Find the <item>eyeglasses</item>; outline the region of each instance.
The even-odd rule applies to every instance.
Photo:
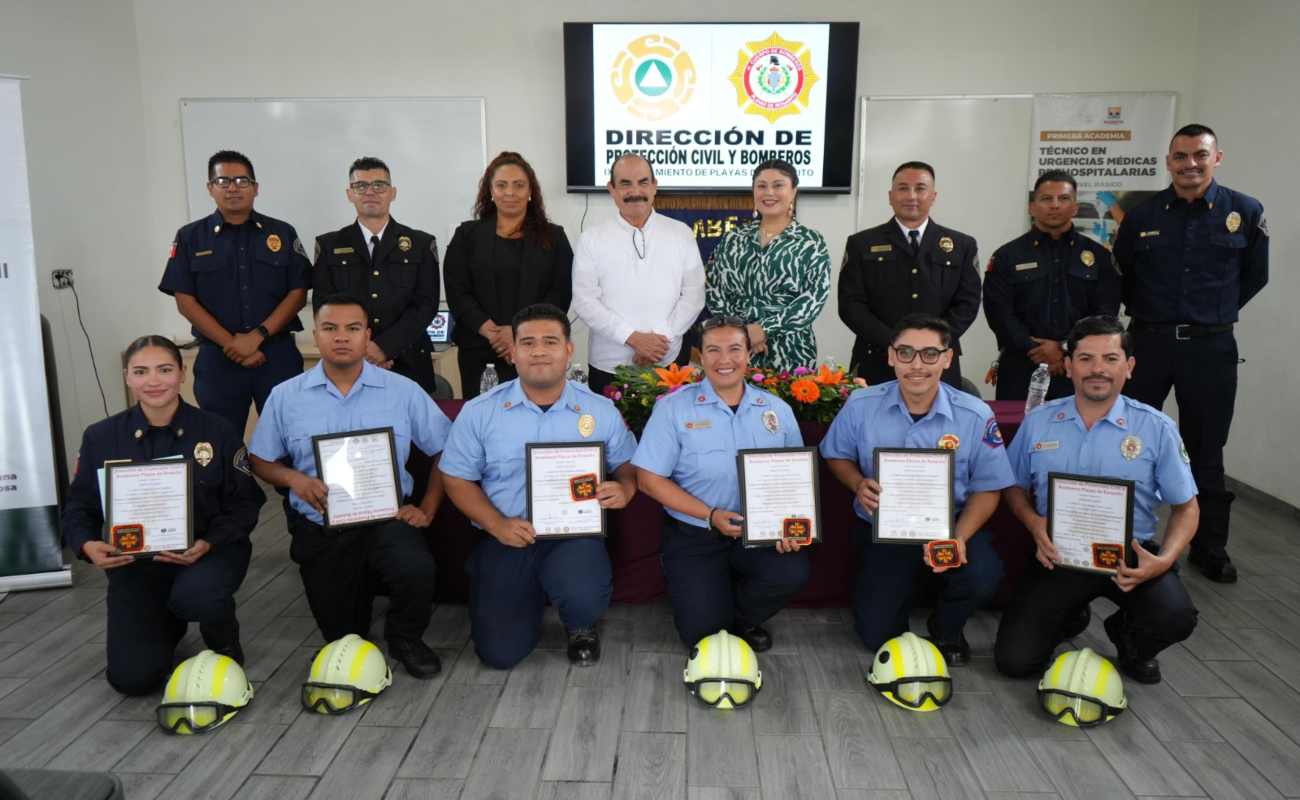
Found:
[[[213,178],[208,182],[212,185],[222,189],[228,188],[232,183],[239,188],[248,188],[256,183],[252,178],[244,176],[236,177],[217,177]]]
[[[1038,692],[1040,704],[1054,719],[1059,720],[1068,713],[1075,721],[1078,727],[1091,727],[1099,725],[1122,712],[1124,708],[1111,707],[1094,698],[1056,689],[1043,689]]]
[[[644,232],[639,228],[634,228],[632,234],[632,240],[639,259],[646,259],[647,247]]]
[[[365,194],[368,189],[373,189],[376,194],[383,194],[387,192],[391,186],[390,181],[377,180],[372,182],[361,181],[357,181],[350,184],[349,187],[352,191],[358,194]]]
[[[238,711],[239,708],[215,702],[204,703],[179,703],[161,704],[157,709],[157,719],[162,728],[170,733],[177,733],[183,724],[192,733],[200,733],[216,727],[226,720],[228,716]]]
[[[309,710],[330,714],[338,714],[355,708],[378,696],[378,693],[369,692],[352,686],[308,682],[303,684],[300,698],[303,706]]]
[[[942,706],[952,698],[952,681],[950,677],[934,676],[929,677],[905,678],[883,684],[871,684],[882,693],[890,693],[896,701],[911,708],[920,709],[929,699],[937,706]]]
[[[912,363],[919,354],[923,363],[932,365],[937,363],[940,356],[952,348],[937,349],[932,347],[919,349],[907,346],[890,346],[900,363]]]
[[[699,327],[701,332],[720,327],[728,327],[745,328],[745,323],[741,318],[734,316],[721,316],[719,317],[712,317],[701,322]]]

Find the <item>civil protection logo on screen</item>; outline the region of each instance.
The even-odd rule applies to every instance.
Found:
[[[689,54],[675,41],[658,34],[647,34],[631,41],[615,58],[611,71],[611,83],[615,97],[631,113],[646,120],[662,120],[678,112],[691,99],[697,79],[696,68]]]
[[[810,51],[800,42],[786,41],[775,30],[767,40],[747,43],[747,47],[739,50],[736,70],[730,75],[730,80],[737,90],[738,106],[743,107],[744,113],[763,116],[773,123],[782,116],[799,113],[809,105],[810,89],[820,78],[812,71]]]

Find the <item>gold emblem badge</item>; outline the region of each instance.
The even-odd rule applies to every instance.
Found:
[[[582,414],[578,421],[578,432],[585,438],[589,437],[595,432],[596,424],[594,417],[589,414]]]
[[[281,238],[274,234],[272,234],[267,237],[266,243],[268,248],[273,252],[279,252],[282,246]]]
[[[1094,254],[1088,250],[1084,250],[1081,254],[1081,260],[1084,265],[1090,267],[1094,265],[1096,260]]]
[[[211,444],[206,442],[201,442],[196,445],[194,452],[194,456],[199,465],[205,467],[212,461],[214,453]]]
[[[1226,226],[1229,231],[1235,233],[1239,228],[1241,224],[1241,217],[1239,213],[1234,211],[1229,214],[1226,220]]]
[[[954,248],[954,243],[952,239],[948,237],[942,237],[939,241],[939,247],[946,253],[951,253]]]
[[[1140,438],[1135,435],[1127,435],[1121,442],[1120,447],[1123,457],[1128,460],[1133,460],[1142,452],[1143,446]]]
[[[763,414],[763,421],[765,426],[773,435],[779,431],[779,421],[776,413],[774,410],[768,409]]]
[[[939,441],[937,445],[937,449],[950,450],[957,450],[959,447],[959,438],[952,434],[944,434]]]
[[[411,238],[403,236],[398,239],[398,249],[404,252],[409,251],[412,246]]]

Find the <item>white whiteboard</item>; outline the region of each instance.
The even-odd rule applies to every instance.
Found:
[[[215,207],[207,191],[207,159],[218,150],[229,149],[245,153],[253,162],[259,186],[257,211],[293,224],[311,258],[314,237],[353,222],[357,214],[346,196],[348,166],[359,156],[375,156],[388,163],[398,194],[391,207],[392,216],[404,224],[433,233],[444,250],[457,224],[470,218],[478,183],[487,164],[484,100],[480,98],[393,98],[385,99],[182,99],[181,122],[190,220],[209,216]],[[310,303],[301,315],[306,329],[311,330]]]
[[[1030,166],[1032,96],[1024,95],[985,97],[864,97],[862,103],[858,230],[876,226],[893,218],[887,195],[897,165],[914,159],[933,165],[938,196],[930,215],[939,223],[976,237],[979,247],[981,279],[990,256],[998,247],[1024,233],[1029,228],[1027,183]],[[989,366],[997,355],[997,344],[982,312],[962,338],[962,375],[976,385],[986,399],[993,399],[993,387],[982,383]]]

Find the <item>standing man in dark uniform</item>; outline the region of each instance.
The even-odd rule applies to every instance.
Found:
[[[303,371],[303,359],[291,334],[303,330],[297,315],[306,303],[310,264],[295,230],[290,224],[260,214],[252,208],[259,191],[251,161],[241,153],[226,150],[215,153],[208,161],[208,190],[218,209],[209,217],[191,223],[178,230],[159,290],[175,297],[178,311],[189,321],[201,344],[194,368],[194,393],[200,407],[230,420],[242,437],[245,430],[250,399],[260,412],[273,387]]]
[[[338,292],[356,295],[367,303],[373,337],[364,356],[367,362],[412,379],[431,396],[436,390],[427,329],[438,309],[440,277],[436,238],[430,234],[400,224],[390,216],[389,208],[398,193],[386,164],[378,158],[364,157],[352,162],[347,197],[357,209],[357,221],[338,231],[318,236],[316,242],[312,280],[314,303]]]
[[[1035,225],[1025,234],[999,248],[990,260],[984,280],[983,303],[987,322],[996,335],[1001,352],[997,371],[996,400],[1025,400],[1031,377],[1038,364],[1048,364],[1052,378],[1046,399],[1072,396],[1074,388],[1065,370],[1063,343],[1075,322],[1088,316],[1117,316],[1120,302],[1120,279],[1109,250],[1096,241],[1075,231],[1072,220],[1078,211],[1076,179],[1066,171],[1056,170],[1043,173],[1036,181],[1029,207]]]
[[[958,389],[961,385],[959,338],[978,316],[980,301],[979,260],[975,238],[932,222],[928,214],[937,197],[933,167],[915,160],[899,166],[894,175],[888,199],[896,217],[880,226],[859,232],[848,239],[839,278],[838,299],[839,317],[857,336],[850,361],[871,385],[897,379],[888,359],[894,325],[906,315],[921,312],[942,318],[954,331],[952,365],[944,371],[942,381]]]
[[[1114,252],[1122,277],[1122,294],[1139,363],[1123,393],[1159,409],[1173,387],[1178,404],[1180,428],[1199,495],[1200,521],[1188,558],[1213,581],[1235,583],[1238,572],[1225,551],[1233,493],[1225,488],[1223,454],[1235,405],[1238,351],[1233,329],[1241,309],[1268,281],[1268,232],[1261,202],[1218,184],[1211,176],[1223,160],[1214,131],[1195,123],[1182,128],[1172,138],[1165,162],[1173,183],[1127,212],[1119,229]]]

